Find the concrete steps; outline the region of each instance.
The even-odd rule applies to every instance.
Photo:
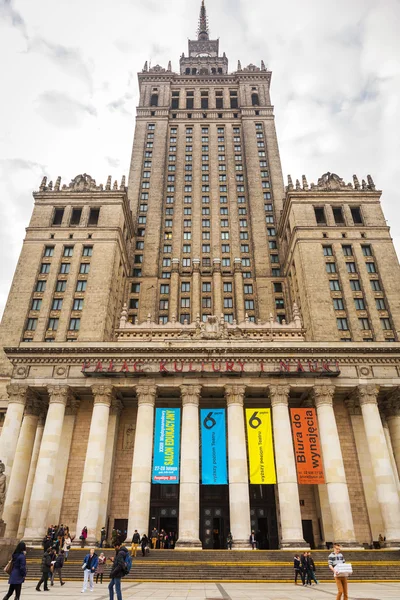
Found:
[[[293,551],[202,551],[152,550],[148,556],[142,557],[141,552],[133,562],[133,567],[127,579],[138,581],[246,581],[276,581],[289,582],[293,580]],[[351,580],[372,581],[400,581],[400,551],[382,550],[344,551],[347,562],[352,562],[354,573]],[[67,580],[81,580],[83,559],[88,549],[72,549],[63,569],[63,577]],[[312,555],[316,564],[316,578],[322,581],[331,581],[332,577],[327,565],[329,551],[314,551]],[[41,560],[43,553],[40,548],[29,548],[27,554],[28,578],[39,579],[41,572]],[[108,562],[103,579],[108,581],[112,562]],[[105,556],[114,556],[114,549],[104,549]],[[5,579],[6,575],[1,572],[1,578]]]

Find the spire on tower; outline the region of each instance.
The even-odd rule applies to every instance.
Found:
[[[202,5],[201,5],[199,21],[198,32],[198,39],[201,40],[208,40],[209,38],[209,33],[208,22],[204,0],[202,0]]]

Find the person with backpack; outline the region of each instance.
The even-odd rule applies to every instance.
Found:
[[[51,573],[51,586],[55,585],[54,584],[54,579],[55,575],[58,575],[61,587],[62,586],[66,583],[62,581],[61,571],[63,567],[64,563],[64,551],[60,550],[59,554],[57,556],[53,566],[53,570]]]
[[[44,585],[44,591],[49,591],[48,582],[49,575],[51,571],[52,555],[52,549],[48,548],[45,552],[42,558],[41,568],[42,574],[41,578],[36,587],[36,591],[41,591],[41,586],[43,582]]]
[[[113,565],[110,574],[110,578],[111,580],[108,587],[110,600],[114,600],[114,586],[118,600],[122,600],[121,585],[121,579],[129,573],[132,566],[132,560],[128,551],[127,548],[119,543],[115,544],[115,558],[111,558]]]
[[[87,588],[87,583],[89,579],[90,585],[90,591],[94,591],[94,574],[97,568],[98,564],[98,557],[95,552],[94,548],[91,548],[89,553],[85,556],[83,565],[82,567],[84,571],[84,581],[82,591],[82,593],[86,592]]]
[[[27,571],[26,566],[26,546],[24,542],[19,542],[12,556],[12,567],[8,583],[9,583],[9,589],[3,600],[8,600],[15,591],[15,599],[19,600],[21,592],[22,584],[24,583]]]
[[[140,535],[139,535],[137,530],[135,530],[132,538],[131,555],[136,558],[137,553],[137,549],[140,543]]]

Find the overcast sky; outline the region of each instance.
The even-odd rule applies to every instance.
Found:
[[[0,0],[0,47],[1,65],[0,124],[0,314],[2,313],[33,205],[32,190],[38,189],[43,174],[54,181],[59,174],[66,184],[79,173],[87,172],[99,183],[105,183],[108,173],[118,180],[128,172],[138,94],[136,73],[142,69],[145,61],[164,66],[171,60],[173,70],[178,71],[180,54],[187,51],[187,37],[195,38],[201,0]],[[400,33],[400,0],[206,0],[211,38],[220,37],[220,47],[228,56],[231,71],[235,71],[240,58],[243,67],[252,62],[259,66],[262,58],[273,72],[271,93],[275,111],[284,174],[291,173],[294,179],[305,173],[310,183],[329,170],[350,181],[354,172],[362,180],[369,172],[383,193],[383,207],[398,249],[400,245]]]

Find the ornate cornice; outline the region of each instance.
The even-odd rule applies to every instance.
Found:
[[[194,405],[198,407],[201,393],[201,386],[197,385],[181,385],[180,388],[182,400],[182,405],[183,407],[187,405]]]
[[[144,386],[146,385],[136,386],[136,393],[138,400],[138,406],[145,405],[149,405],[154,407],[157,393],[157,388],[153,385]]]
[[[7,387],[7,391],[9,398],[9,404],[12,403],[18,404],[25,405],[27,400],[28,394],[28,386],[23,384],[8,384]]]
[[[314,386],[311,391],[311,396],[314,401],[316,407],[318,408],[324,405],[333,406],[333,398],[335,391],[335,386],[325,385],[319,386]]]
[[[379,391],[379,386],[372,384],[368,384],[366,385],[359,385],[355,390],[352,395],[359,401],[361,407],[368,404],[373,404],[377,405],[377,399]]]
[[[114,396],[114,390],[113,386],[109,385],[93,385],[91,387],[94,399],[94,405],[103,404],[109,407],[111,406],[111,403]]]
[[[49,385],[48,384],[47,388],[49,396],[49,404],[62,404],[66,406],[68,399],[72,397],[71,387],[67,386]]]
[[[277,386],[269,386],[268,391],[268,396],[271,402],[272,407],[280,405],[288,406],[289,397],[290,391],[290,385],[279,385]]]
[[[232,405],[238,404],[243,406],[244,402],[244,397],[246,389],[246,386],[242,385],[226,385],[224,389],[225,389],[225,396],[228,407]]]

